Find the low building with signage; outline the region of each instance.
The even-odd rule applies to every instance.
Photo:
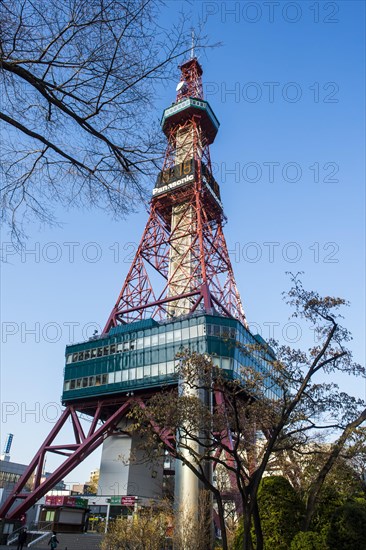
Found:
[[[86,530],[89,512],[88,500],[80,497],[48,495],[45,500],[45,504],[42,508],[40,514],[40,526],[47,526],[50,530],[54,530],[58,532],[83,532]]]

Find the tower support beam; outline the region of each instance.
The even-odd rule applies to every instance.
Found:
[[[81,428],[80,422],[73,405],[67,406],[61,416],[33,459],[9,497],[0,510],[0,517],[11,519],[19,517],[23,514],[79,464],[83,460],[102,444],[110,431],[114,429],[120,420],[124,416],[131,406],[131,399],[124,400],[110,416],[105,419],[103,414],[111,405],[111,401],[106,399],[100,402],[95,414],[87,436],[81,441],[79,436]],[[68,458],[46,479],[41,482],[47,452],[54,452],[59,455],[65,449],[71,453],[62,453]],[[64,445],[51,445],[60,432],[68,419],[70,419],[75,433],[76,443]],[[22,492],[26,484],[34,479],[32,492]],[[101,427],[96,428],[100,420],[104,421]],[[23,500],[17,505],[17,499]]]

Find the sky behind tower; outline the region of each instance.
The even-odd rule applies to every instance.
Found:
[[[187,29],[202,23],[211,43],[221,42],[221,46],[197,53],[203,68],[204,94],[222,125],[211,151],[215,177],[221,187],[221,194],[228,221],[224,229],[237,283],[251,330],[267,339],[272,336],[293,346],[310,346],[314,340],[311,331],[304,333],[281,299],[281,292],[290,287],[287,272],[303,272],[304,286],[325,294],[345,297],[352,304],[345,313],[345,323],[355,337],[351,344],[356,360],[364,364],[365,304],[365,143],[364,139],[365,93],[365,6],[363,2],[302,2],[229,1],[193,2],[167,1],[159,23],[167,27],[178,18],[181,10],[186,11]],[[2,266],[2,357],[1,380],[2,418],[1,446],[8,431],[14,434],[12,461],[28,463],[60,413],[65,344],[85,340],[96,329],[102,329],[119,292],[147,220],[147,212],[142,208],[125,221],[113,222],[106,212],[73,210],[56,212],[63,225],[53,228],[28,227],[30,237],[22,255],[14,254],[6,236],[2,235],[9,262]],[[175,99],[175,83],[168,80],[156,101],[156,119]],[[100,460],[97,452],[68,477],[68,481],[84,481]],[[340,377],[339,382],[344,390],[365,398],[365,382]]]

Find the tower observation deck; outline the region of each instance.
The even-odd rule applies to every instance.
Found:
[[[263,355],[254,351],[249,355],[242,350],[249,347],[253,349],[262,343],[258,336],[253,336],[237,319],[201,313],[195,313],[190,316],[158,323],[152,319],[114,327],[105,336],[67,347],[63,400],[64,404],[97,397],[139,390],[155,389],[164,386],[177,384],[176,363],[175,359],[178,353],[188,348],[193,352],[212,355],[213,363],[225,371],[229,379],[240,379],[242,369],[246,366],[265,374],[268,369],[268,361],[263,360]],[[277,394],[268,371],[267,393],[275,398]]]
[[[197,59],[193,58],[183,64],[175,102],[164,111],[161,122],[162,130],[167,138],[167,147],[162,168],[153,187],[148,220],[135,256],[121,290],[101,335],[80,343],[67,346],[62,399],[65,410],[43,443],[11,495],[0,510],[0,517],[13,518],[19,517],[96,448],[103,444],[101,472],[103,494],[113,494],[110,486],[116,483],[115,457],[121,454],[121,437],[126,452],[132,452],[133,439],[120,427],[136,396],[142,401],[163,387],[179,385],[175,356],[184,349],[212,356],[213,363],[222,369],[229,379],[239,378],[242,370],[249,367],[262,373],[267,394],[275,398],[279,391],[273,383],[267,360],[254,348],[263,345],[267,354],[273,353],[262,339],[249,331],[235,279],[223,232],[225,217],[221,200],[220,186],[213,176],[209,149],[219,129],[219,123],[210,105],[202,96],[202,69]],[[65,460],[47,480],[42,481],[42,472],[48,452],[60,454]],[[119,481],[121,487],[120,494],[137,494],[132,465],[128,467]],[[144,480],[144,496],[159,497],[159,490],[149,473],[140,469],[137,474]],[[65,445],[53,442],[69,418],[72,422],[75,440]],[[77,413],[88,416],[92,422],[86,432]],[[31,479],[34,485],[31,493],[23,490]],[[249,353],[242,352],[248,345],[253,350]]]

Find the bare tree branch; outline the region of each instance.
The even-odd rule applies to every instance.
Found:
[[[3,137],[1,165],[2,187],[2,219],[18,238],[22,231],[22,221],[34,218],[52,222],[55,203],[98,207],[110,210],[113,216],[126,216],[144,198],[163,153],[164,142],[154,109],[158,88],[176,73],[176,61],[184,60],[189,50],[189,38],[183,17],[167,30],[158,25],[160,10],[168,8],[162,0],[71,0],[65,3],[54,0],[6,0],[0,4],[0,42],[1,86],[3,93],[1,121]],[[206,38],[197,37],[197,49],[205,46]],[[43,147],[47,148],[40,159],[36,150]],[[41,205],[45,215],[39,213],[37,204]],[[35,170],[31,169],[37,159]],[[42,191],[39,184],[42,177]]]

